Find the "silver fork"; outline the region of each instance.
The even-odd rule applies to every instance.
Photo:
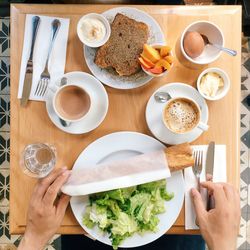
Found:
[[[48,70],[48,63],[53,46],[55,39],[61,24],[59,20],[58,19],[54,19],[52,23],[52,34],[50,44],[46,61],[46,64],[44,70],[41,75],[40,78],[40,79],[36,88],[35,93],[36,96],[44,96],[46,92],[50,79],[50,74]]]
[[[201,150],[196,150],[198,151],[194,151],[194,156],[195,162],[193,168],[193,172],[196,177],[198,184],[198,189],[200,192],[200,175],[202,171],[203,155],[203,151]]]

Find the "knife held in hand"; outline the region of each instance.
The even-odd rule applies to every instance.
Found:
[[[206,164],[206,181],[211,180],[212,175],[213,177],[214,165],[214,159],[215,145],[215,141],[214,143],[213,141],[209,143],[207,151]],[[207,200],[207,209],[208,211],[213,208],[214,208],[215,204],[214,205],[214,200],[213,196],[208,193]]]

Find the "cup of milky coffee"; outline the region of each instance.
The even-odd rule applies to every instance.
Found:
[[[163,114],[162,118],[165,125],[170,131],[176,134],[184,134],[189,132],[198,127],[204,131],[208,129],[208,125],[201,122],[201,112],[200,108],[197,103],[193,100],[185,97],[176,97],[178,98],[173,98],[168,101],[165,106],[163,110]]]
[[[83,87],[79,84],[68,84],[58,88],[53,98],[53,106],[56,113],[60,118],[66,121],[71,122],[76,122],[82,120],[86,115],[89,111],[91,106],[91,99],[89,95]]]

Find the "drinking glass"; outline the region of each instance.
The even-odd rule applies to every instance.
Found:
[[[44,143],[36,143],[28,145],[27,145],[22,153],[21,158],[21,164],[20,164],[23,171],[23,172],[29,176],[36,178],[42,178],[46,176],[52,171],[55,166],[56,162],[56,148],[51,145]]]

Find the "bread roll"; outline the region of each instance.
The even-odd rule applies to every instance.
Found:
[[[172,172],[184,169],[184,168],[189,167],[194,165],[194,159],[192,155],[192,151],[191,146],[187,143],[182,144],[168,147],[167,147],[164,151],[168,164],[168,166],[171,172]]]

